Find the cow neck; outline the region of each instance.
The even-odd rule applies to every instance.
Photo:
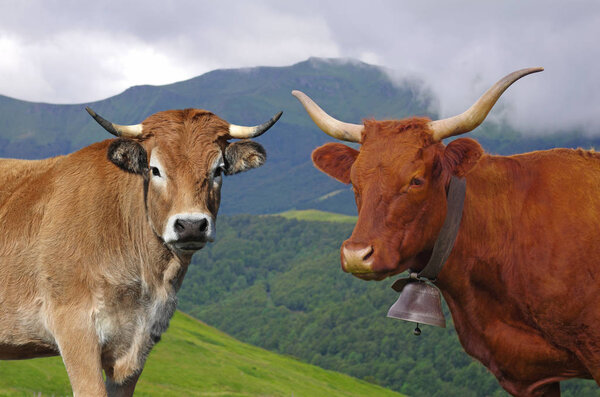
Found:
[[[466,192],[466,179],[453,176],[452,175],[447,193],[447,211],[444,223],[437,238],[430,258],[427,264],[419,273],[413,272],[409,269],[412,278],[423,279],[435,282],[454,246],[458,233],[461,222]]]

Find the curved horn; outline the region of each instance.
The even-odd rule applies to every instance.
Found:
[[[105,129],[112,134],[118,137],[136,137],[141,135],[143,130],[142,124],[132,125],[120,125],[112,123],[102,117],[95,112],[91,108],[85,107],[86,111]]]
[[[364,126],[362,125],[348,123],[340,121],[330,116],[324,111],[311,99],[301,91],[294,90],[292,93],[301,103],[315,124],[327,134],[337,139],[352,142],[360,142],[362,133]]]
[[[545,70],[541,67],[535,68],[527,68],[516,71],[506,76],[500,80],[483,94],[468,110],[461,114],[456,116],[440,120],[430,122],[429,126],[433,133],[434,140],[441,141],[442,139],[468,132],[474,129],[482,123],[496,102],[505,90],[512,84],[519,79],[529,74],[539,72]]]
[[[250,127],[246,126],[241,126],[233,124],[229,124],[229,133],[230,137],[239,139],[248,138],[252,138],[257,137],[263,134],[277,122],[281,116],[283,112],[280,111],[268,121],[260,125]]]

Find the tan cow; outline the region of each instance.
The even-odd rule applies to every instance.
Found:
[[[193,254],[215,238],[215,218],[219,209],[222,175],[234,174],[262,165],[266,158],[265,150],[257,143],[247,140],[228,142],[233,138],[250,138],[262,134],[277,121],[281,113],[258,127],[243,127],[230,124],[208,111],[193,109],[165,111],[150,116],[142,124],[130,126],[112,124],[88,109],[90,113],[101,125],[119,138],[93,144],[69,155],[35,161],[0,159],[0,281],[0,359],[19,359],[57,355],[62,356],[75,396],[131,396],[150,350],[167,328],[176,306],[176,296]],[[106,374],[106,386],[103,382],[102,369]]]

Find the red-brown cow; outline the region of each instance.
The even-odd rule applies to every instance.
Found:
[[[210,112],[196,109],[174,110],[154,114],[138,125],[120,126],[107,121],[88,109],[91,115],[105,128],[120,138],[93,144],[69,155],[35,161],[0,159],[0,226],[0,359],[20,359],[61,354],[75,396],[131,396],[150,350],[167,328],[176,306],[176,296],[193,254],[215,238],[215,221],[220,202],[222,174],[233,174],[263,165],[266,157],[264,149],[258,143],[247,140],[228,142],[235,138],[250,138],[260,135],[276,122],[280,114],[261,126],[246,127],[230,124]],[[103,383],[102,369],[106,372],[106,387]]]
[[[466,351],[485,365],[508,392],[520,396],[560,395],[559,380],[576,377],[600,379],[600,155],[592,151],[557,149],[510,156],[488,155],[473,139],[461,138],[444,145],[442,139],[470,131],[481,123],[504,90],[520,77],[543,69],[533,67],[510,74],[493,86],[465,113],[445,120],[433,121],[423,118],[413,118],[397,121],[366,120],[363,125],[343,123],[330,117],[302,92],[294,91],[315,123],[327,133],[339,139],[362,143],[359,151],[339,143],[330,143],[316,149],[311,156],[316,167],[339,181],[353,186],[359,215],[357,224],[350,238],[343,243],[341,251],[342,268],[360,278],[379,280],[406,270],[421,271],[427,262],[447,212],[446,192],[452,175],[466,178],[467,188],[462,220],[454,248],[436,283],[450,308],[460,341]]]

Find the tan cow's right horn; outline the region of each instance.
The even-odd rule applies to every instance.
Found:
[[[141,135],[143,130],[142,124],[130,125],[121,125],[115,124],[103,118],[90,108],[86,107],[86,111],[105,129],[112,134],[118,137],[136,137]]]
[[[441,141],[442,139],[468,132],[474,129],[484,121],[487,115],[504,91],[513,83],[522,77],[532,73],[543,71],[541,66],[536,68],[527,68],[516,71],[506,76],[500,80],[480,97],[468,110],[459,115],[444,119],[430,122],[429,126],[433,133],[433,138],[437,141]]]
[[[301,103],[315,124],[328,135],[340,140],[352,142],[360,142],[364,126],[362,125],[348,123],[340,121],[330,116],[317,105],[314,101],[301,91],[294,90],[292,93]]]

